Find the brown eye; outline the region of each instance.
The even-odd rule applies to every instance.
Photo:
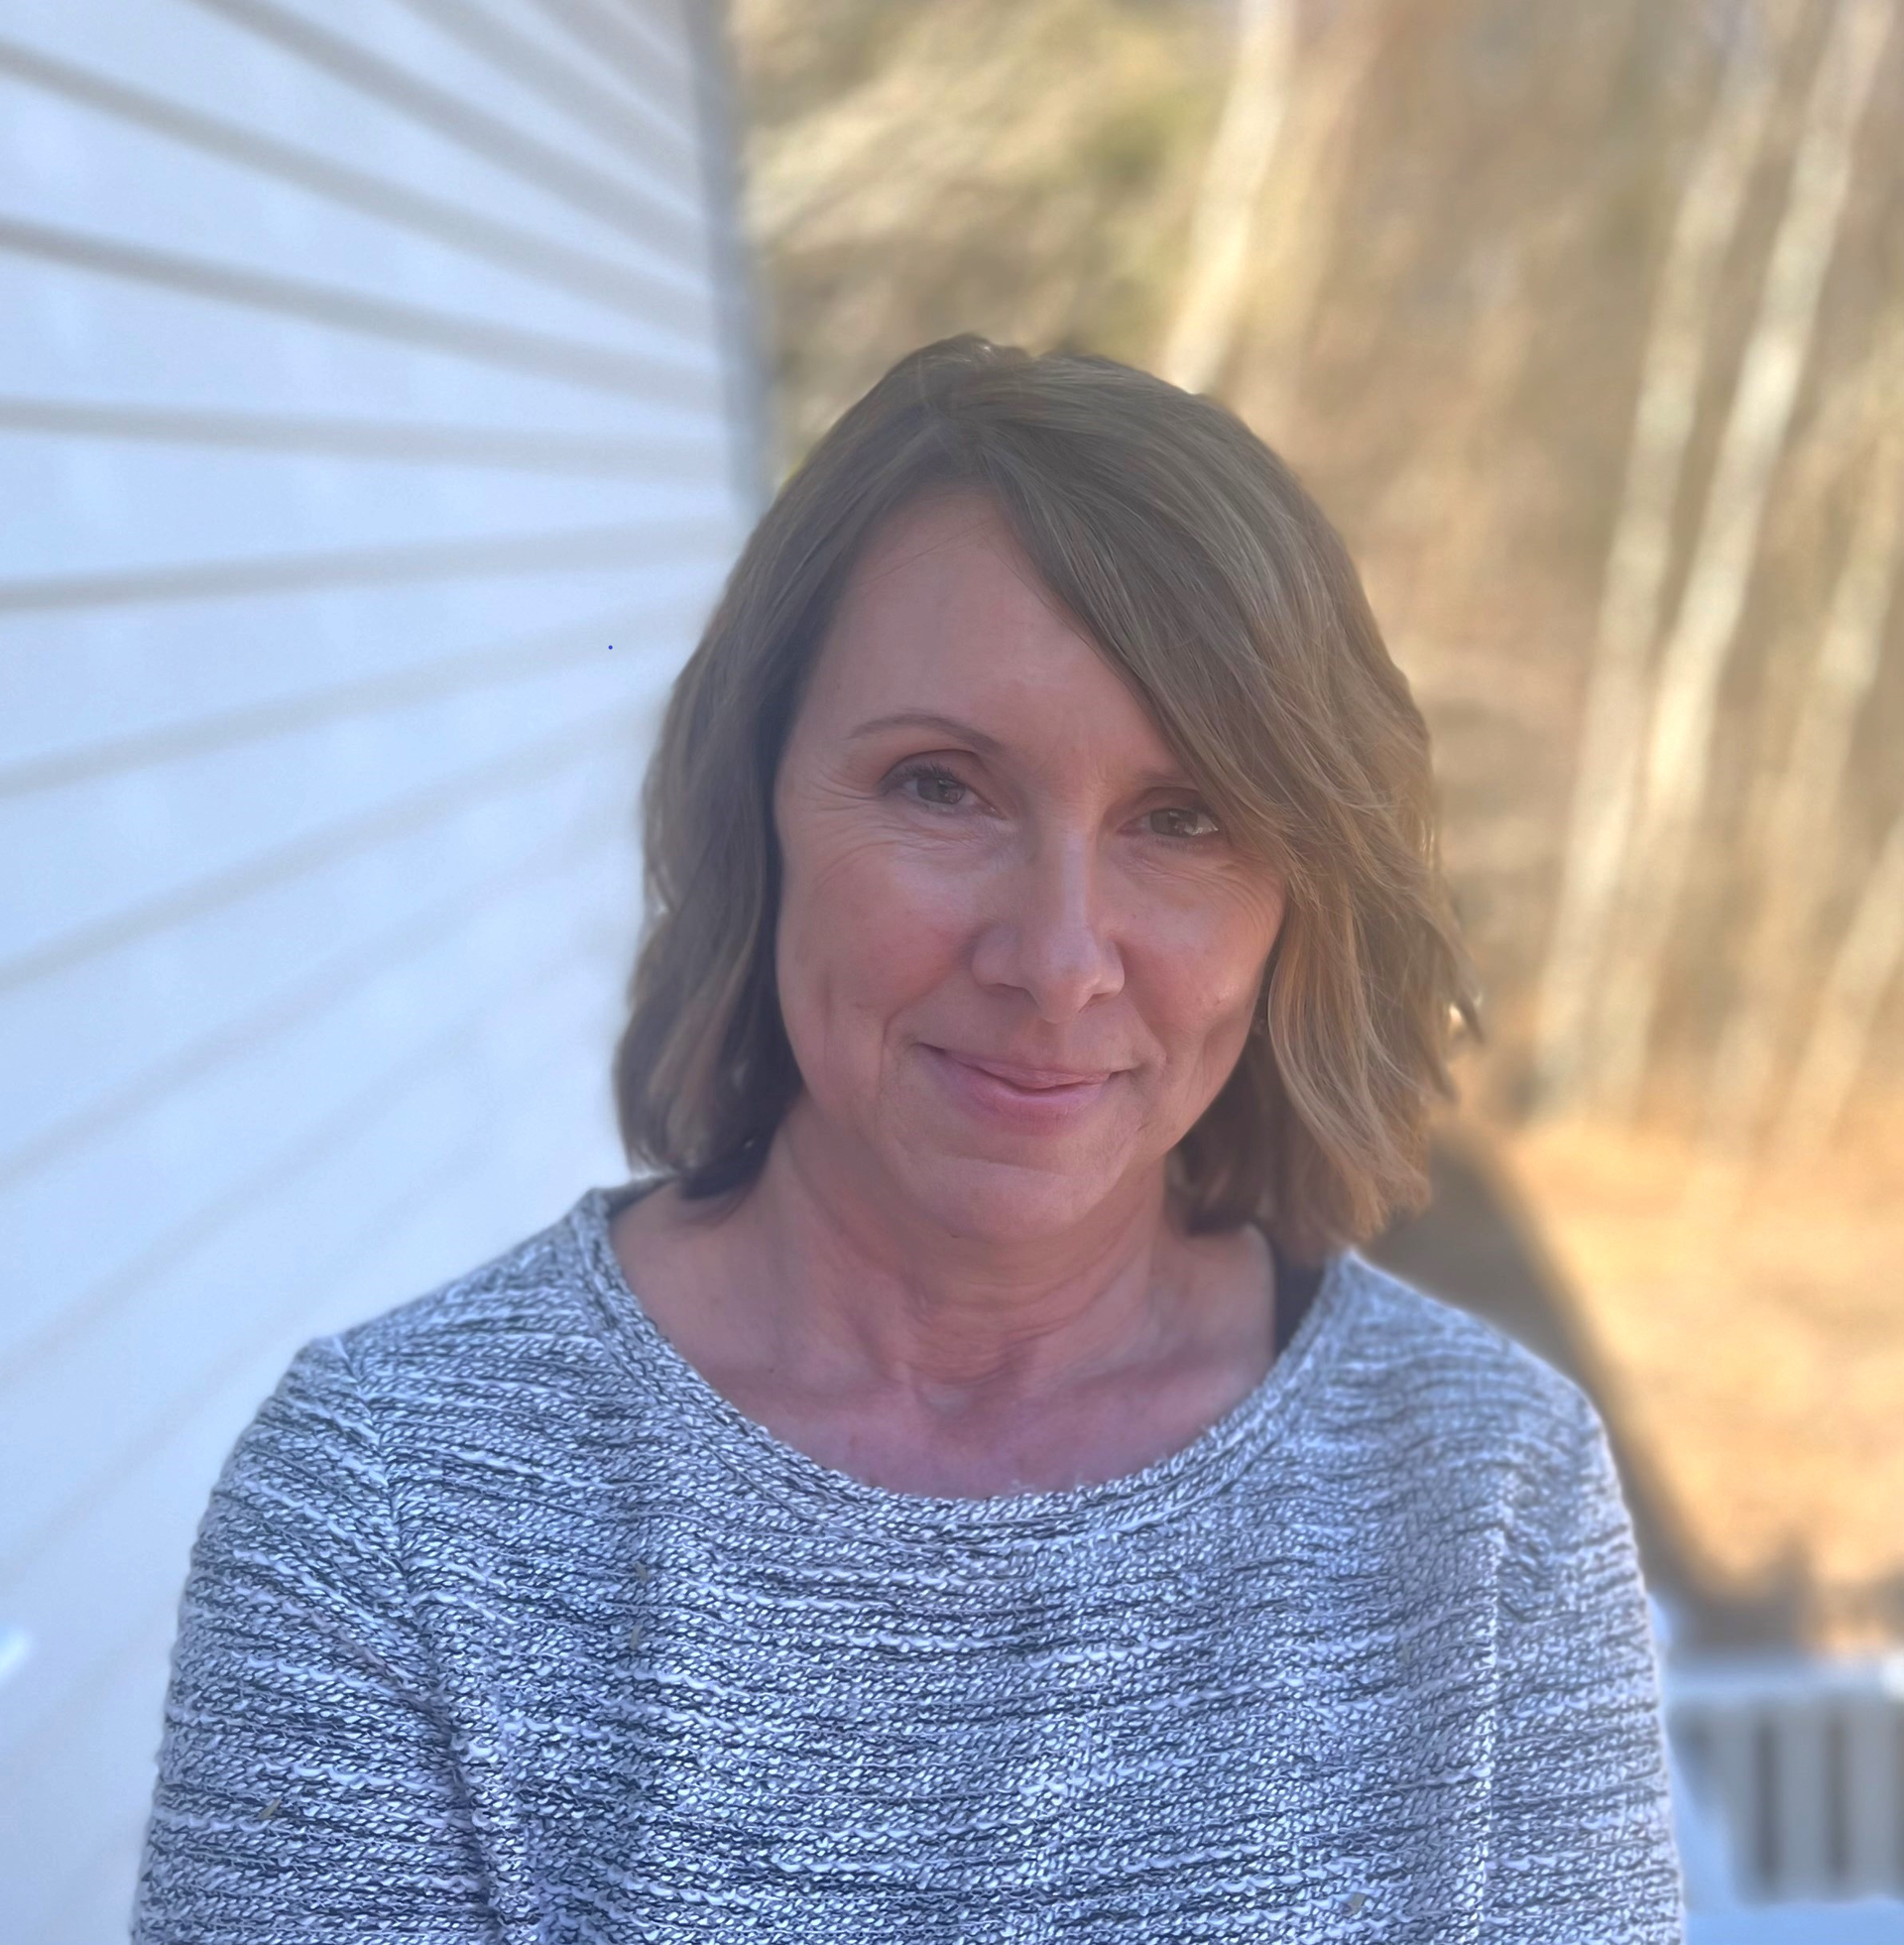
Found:
[[[907,772],[899,780],[900,788],[910,792],[921,802],[938,807],[958,807],[968,794],[967,787],[949,771],[928,768]]]
[[[1174,838],[1201,838],[1217,835],[1219,828],[1215,819],[1207,810],[1195,805],[1166,806],[1146,813],[1143,821],[1150,834]]]

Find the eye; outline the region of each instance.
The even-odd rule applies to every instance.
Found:
[[[1169,838],[1188,839],[1211,837],[1219,834],[1220,828],[1212,814],[1199,804],[1165,806],[1145,813],[1141,821],[1150,834]]]
[[[970,793],[969,787],[949,770],[929,763],[903,767],[893,778],[894,787],[920,802],[933,807],[952,808],[962,805]]]

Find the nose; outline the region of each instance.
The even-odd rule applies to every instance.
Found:
[[[1088,835],[1047,839],[1000,872],[994,900],[974,952],[973,973],[982,985],[1025,992],[1040,1017],[1055,1024],[1078,1015],[1095,999],[1120,991],[1125,980],[1122,958],[1112,933],[1097,848]]]

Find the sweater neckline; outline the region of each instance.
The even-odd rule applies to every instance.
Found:
[[[887,1489],[836,1469],[789,1444],[734,1404],[691,1364],[654,1322],[627,1279],[612,1244],[609,1222],[650,1184],[634,1182],[588,1189],[569,1213],[568,1228],[581,1257],[585,1282],[611,1344],[636,1380],[666,1402],[678,1430],[708,1456],[774,1499],[829,1520],[859,1519],[893,1536],[936,1540],[1084,1537],[1166,1520],[1220,1493],[1271,1444],[1286,1438],[1317,1394],[1321,1376],[1337,1360],[1361,1286],[1353,1250],[1330,1256],[1312,1299],[1289,1341],[1251,1392],[1188,1443],[1134,1471],[1076,1487],[978,1497],[939,1496]]]

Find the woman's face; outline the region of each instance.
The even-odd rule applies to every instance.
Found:
[[[799,1130],[871,1189],[961,1235],[1005,1242],[1057,1234],[1128,1196],[1153,1193],[1162,1160],[1214,1098],[1241,1055],[1285,901],[1275,873],[1234,846],[1131,691],[1046,592],[989,501],[957,493],[907,507],[878,536],[851,575],[789,738],[775,787],[775,814],[783,865],[776,972],[783,1018],[805,1086]]]

